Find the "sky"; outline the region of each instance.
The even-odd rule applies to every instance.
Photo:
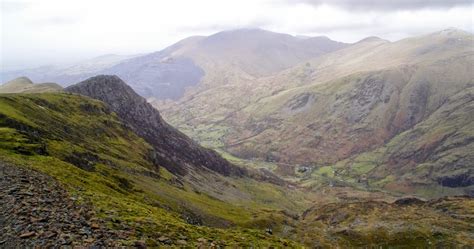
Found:
[[[191,35],[208,35],[225,30],[243,28],[259,28],[282,33],[311,36],[325,35],[334,40],[346,42],[354,42],[369,36],[376,36],[393,41],[411,36],[429,33],[452,27],[474,32],[474,0],[283,0],[174,0],[170,1],[158,0],[1,0],[1,33],[0,70],[4,71],[35,67],[42,65],[71,63],[105,54],[133,54],[157,51]]]

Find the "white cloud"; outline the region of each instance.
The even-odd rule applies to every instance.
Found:
[[[207,35],[221,30],[245,27],[258,27],[278,32],[305,35],[326,35],[333,39],[350,42],[374,35],[392,40],[452,27],[473,31],[473,5],[445,6],[436,3],[432,8],[426,4],[421,8],[402,8],[385,5],[379,8],[362,9],[368,1],[345,1],[357,6],[357,11],[353,11],[345,5],[330,5],[329,1],[320,1],[316,4],[301,0],[292,1],[284,0],[245,0],[235,1],[213,0],[178,0],[168,1],[146,0],[1,0],[2,21],[1,40],[1,65],[3,69],[19,68],[84,59],[106,53],[128,54],[155,51],[191,35]]]
[[[351,10],[358,10],[362,11],[371,10],[384,10],[388,11],[399,10],[407,10],[430,9],[436,8],[443,9],[461,6],[465,6],[472,5],[473,1],[471,0],[286,0],[289,3],[293,3],[296,1],[302,2],[316,6],[327,4],[337,6]],[[284,2],[285,0],[279,0]]]

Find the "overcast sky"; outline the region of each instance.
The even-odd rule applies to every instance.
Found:
[[[157,51],[183,38],[193,35],[207,35],[223,30],[242,28],[260,28],[283,33],[312,36],[325,35],[337,41],[353,42],[368,36],[378,36],[393,41],[409,36],[428,33],[450,27],[454,27],[474,32],[474,13],[473,0],[284,0],[153,0],[1,0],[1,70],[8,70],[50,64],[71,62],[110,53],[119,54],[131,54]]]

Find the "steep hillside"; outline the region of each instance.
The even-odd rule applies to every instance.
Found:
[[[273,79],[277,85],[284,84],[286,80],[291,80],[292,84],[300,84],[305,83],[298,80],[304,76],[310,78],[312,83],[323,83],[336,78],[347,76],[354,73],[361,72],[375,71],[392,68],[405,65],[429,64],[439,61],[446,60],[453,57],[459,56],[459,57],[471,55],[473,51],[472,44],[474,39],[472,34],[458,29],[448,29],[420,36],[407,38],[396,42],[391,42],[373,37],[363,40],[348,47],[322,57],[310,60],[280,74]],[[299,77],[295,79],[295,75]]]
[[[307,195],[297,190],[291,190],[272,184],[258,182],[249,178],[228,178],[203,171],[195,176],[204,180],[207,189],[169,172],[153,158],[154,147],[140,137],[102,102],[82,96],[63,93],[9,94],[0,96],[0,164],[5,175],[13,166],[36,171],[51,177],[61,185],[73,201],[67,204],[84,205],[92,209],[88,216],[91,221],[81,227],[61,228],[48,236],[66,245],[72,242],[87,245],[103,241],[95,235],[99,233],[98,226],[113,231],[114,245],[147,245],[152,246],[170,244],[196,246],[203,245],[266,246],[293,243],[264,232],[265,227],[273,227],[276,232],[281,230],[282,224],[292,222],[293,216],[286,210],[301,211],[308,206]],[[28,181],[18,180],[18,191],[5,189],[3,201],[25,195],[25,203],[38,203],[29,193],[40,193],[41,189],[27,190],[33,187],[29,182],[43,182],[47,179],[34,173],[25,173],[31,177]],[[2,234],[8,243],[15,243],[11,236],[21,241],[41,239],[43,235],[36,224],[27,228],[21,227]],[[71,214],[62,206],[58,206],[57,214],[65,214],[57,222],[76,224],[76,208],[70,208]],[[1,221],[14,223],[25,213],[8,213],[9,219]],[[40,218],[33,216],[34,222],[45,222]],[[4,180],[15,181],[9,176],[1,179],[2,185]],[[37,215],[48,215],[41,212]]]
[[[165,118],[188,134],[205,144],[231,153],[237,157],[276,163],[275,172],[283,176],[293,177],[298,175],[297,168],[301,166],[317,171],[321,167],[338,167],[336,173],[348,181],[357,182],[368,178],[391,190],[431,196],[436,192],[440,194],[471,193],[472,184],[471,141],[469,130],[473,121],[470,106],[472,101],[468,95],[461,96],[462,91],[469,94],[474,78],[472,66],[474,60],[473,35],[462,31],[451,29],[423,36],[401,40],[393,43],[376,38],[365,39],[353,45],[298,65],[275,75],[227,87],[214,87],[187,97],[176,103],[163,104]],[[411,148],[427,148],[422,156],[400,148],[408,142],[407,136],[399,146],[400,153],[388,148],[383,160],[373,160],[373,154],[367,159],[352,160],[356,156],[395,143],[402,135],[417,129],[417,125],[424,125],[426,130],[439,133],[425,136],[413,133],[409,139],[415,140]],[[446,109],[462,117],[453,122],[450,117],[439,112]],[[440,191],[424,192],[433,186],[448,187],[445,192]],[[445,176],[460,180],[459,184],[445,184]],[[389,182],[399,186],[407,184],[406,188],[391,189]],[[449,150],[438,148],[442,143],[449,144]],[[462,142],[454,142],[457,138],[467,140]],[[460,98],[466,100],[459,105]],[[401,150],[406,153],[400,158]],[[412,171],[417,166],[420,170]]]
[[[246,178],[231,178],[216,174],[196,174],[202,184],[201,188],[184,178],[173,175],[150,158],[154,147],[140,137],[102,102],[82,96],[63,93],[45,93],[41,94],[0,94],[0,205],[6,212],[0,213],[1,234],[0,245],[8,247],[54,246],[103,246],[148,247],[167,246],[190,247],[284,247],[319,246],[325,248],[369,245],[374,246],[414,246],[425,247],[430,245],[459,247],[472,244],[472,198],[461,197],[427,202],[414,199],[396,199],[382,193],[354,191],[347,188],[343,191],[332,188],[312,196],[309,189],[287,188]]]
[[[369,186],[383,187],[392,191],[415,193],[426,196],[433,197],[458,193],[474,196],[474,181],[473,160],[474,122],[473,118],[474,112],[474,88],[471,86],[466,89],[460,91],[452,96],[431,115],[417,124],[413,128],[399,134],[381,147],[372,151],[358,155],[347,160],[338,163],[335,167],[350,169],[342,173],[341,177],[349,175],[359,175],[363,172]]]
[[[119,117],[124,123],[130,126],[133,131],[154,147],[155,151],[152,156],[156,163],[165,166],[170,172],[185,175],[189,167],[194,168],[208,169],[226,175],[241,176],[245,174],[244,170],[232,165],[216,153],[200,146],[185,135],[167,124],[161,117],[158,111],[154,108],[142,97],[137,94],[117,76],[108,76],[104,75],[94,77],[87,80],[66,88],[66,91],[81,94],[105,102]]]
[[[7,82],[0,86],[0,93],[29,93],[52,92],[57,92],[62,91],[62,87],[54,83],[44,83],[34,84],[29,78],[21,77]]]
[[[169,49],[166,50],[138,57],[105,70],[101,73],[118,75],[126,81],[131,82],[134,89],[143,96],[148,97],[153,97],[159,99],[171,98],[176,100],[184,94],[186,87],[196,86],[205,74],[204,70],[195,63],[192,59],[185,57],[180,57],[176,58],[170,57]]]

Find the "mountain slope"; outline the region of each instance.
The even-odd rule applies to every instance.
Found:
[[[219,66],[219,63],[230,64],[248,74],[255,77],[263,76],[278,72],[302,61],[319,56],[323,54],[343,48],[346,44],[333,41],[325,37],[317,37],[306,39],[301,39],[285,34],[280,34],[258,29],[242,29],[238,30],[224,31],[205,38],[201,40],[192,47],[182,49],[173,53],[173,56],[183,55],[191,57],[201,65],[205,65],[211,63],[215,66]]]
[[[94,98],[104,102],[110,106],[111,110],[117,113],[123,122],[130,126],[133,131],[144,139],[154,147],[156,153],[152,155],[158,164],[162,165],[172,172],[184,175],[187,171],[186,167],[205,168],[220,173],[227,176],[230,175],[240,176],[244,174],[243,170],[230,164],[216,153],[202,147],[177,130],[167,124],[161,117],[158,111],[154,108],[142,97],[137,94],[117,76],[106,76],[105,75],[91,78],[87,80],[66,88],[66,91],[80,94]]]
[[[393,189],[387,184],[388,189],[410,193],[416,192],[430,197],[434,193],[423,192],[433,186],[442,187],[440,177],[451,170],[455,172],[450,176],[463,178],[460,188],[448,189],[438,194],[470,193],[472,173],[471,160],[469,127],[473,125],[469,107],[469,97],[464,96],[468,101],[463,105],[456,104],[461,92],[468,91],[474,84],[472,66],[474,60],[473,35],[462,31],[451,29],[419,37],[409,38],[393,43],[376,38],[366,39],[350,46],[308,61],[274,75],[228,87],[214,87],[192,94],[178,102],[161,105],[165,118],[185,132],[205,144],[231,153],[236,157],[277,163],[275,172],[287,177],[295,177],[300,166],[315,170],[316,177],[320,177],[317,169],[337,167],[337,174],[345,175],[341,184],[364,182],[367,178],[377,180],[386,179],[377,186],[384,186],[389,182],[396,184],[401,182],[408,183],[407,188]],[[467,141],[453,144],[450,151],[434,150],[433,154],[425,152],[423,158],[405,155],[408,159],[395,163],[389,160],[371,162],[373,155],[367,159],[352,159],[361,153],[373,151],[388,144],[391,140],[429,120],[430,130],[440,130],[439,138],[445,138],[461,132]],[[456,125],[448,122],[449,116],[438,114],[445,108],[453,108],[450,112],[464,113],[465,118],[458,121],[463,130]],[[412,165],[425,165],[425,170],[415,171],[410,177],[408,168],[404,168],[409,160]],[[448,163],[448,158],[467,158],[454,165]],[[388,150],[392,155],[384,155],[395,160],[399,155],[394,150]],[[414,136],[415,144],[426,144],[419,136]],[[441,157],[447,162],[433,163]],[[430,172],[421,185],[417,182],[426,176]]]
[[[276,230],[286,220],[291,223],[292,218],[274,206],[282,207],[288,205],[288,209],[301,210],[304,199],[295,204],[295,198],[301,198],[305,193],[282,194],[282,187],[245,178],[226,178],[219,174],[203,171],[195,177],[207,179],[206,185],[210,188],[224,192],[219,194],[193,184],[185,178],[173,175],[152,158],[154,147],[140,137],[102,102],[82,96],[63,93],[44,93],[40,94],[0,94],[0,165],[6,164],[30,170],[35,170],[52,177],[60,183],[77,204],[88,203],[93,209],[91,215],[97,222],[116,232],[118,237],[114,238],[116,245],[132,246],[137,243],[153,246],[169,244],[195,246],[213,244],[235,246],[268,246],[282,243],[297,244],[265,233],[260,224],[273,224]],[[78,232],[58,229],[56,239],[83,236]],[[68,214],[60,222],[74,222],[75,213]],[[40,238],[42,231],[27,231],[32,232],[28,239]],[[6,191],[8,201],[14,191]],[[92,225],[88,224],[84,227],[88,232]],[[80,245],[93,244],[94,239]],[[264,196],[264,200],[271,204],[265,204],[259,195]],[[283,222],[277,224],[273,223],[275,219]]]
[[[304,61],[345,47],[347,44],[333,41],[325,37],[317,37],[305,39],[258,29],[241,29],[239,30],[225,31],[206,37],[201,36],[189,37],[158,52],[137,56],[112,58],[102,57],[67,67],[61,68],[51,68],[47,67],[18,72],[4,73],[2,78],[7,79],[21,75],[26,75],[36,81],[46,81],[57,82],[66,86],[99,74],[110,74],[117,75],[129,84],[136,92],[145,97],[161,100],[171,99],[176,100],[182,98],[187,90],[206,88],[209,84],[219,86],[231,83],[237,83],[258,77],[270,75]]]
[[[320,199],[312,198],[311,203],[316,205],[303,213],[301,204],[309,191],[286,188],[245,178],[227,178],[217,174],[211,174],[201,183],[224,192],[221,196],[206,192],[204,188],[196,188],[184,178],[175,176],[149,158],[153,146],[135,134],[105,103],[82,96],[63,93],[45,93],[41,94],[0,94],[0,170],[0,183],[1,207],[20,207],[14,212],[0,213],[0,224],[15,224],[15,230],[6,225],[0,235],[1,243],[12,247],[50,244],[61,246],[95,246],[156,247],[160,246],[195,247],[301,247],[300,241],[309,247],[319,246],[326,247],[355,245],[390,246],[421,246],[438,245],[463,246],[472,242],[472,234],[466,231],[472,230],[472,199],[462,198],[425,202],[418,200],[403,199],[391,204],[384,202],[368,202],[363,197],[356,203],[353,196],[318,194],[332,202],[315,203]],[[365,195],[390,200],[394,199],[374,192]],[[353,219],[354,214],[361,215],[360,221]],[[383,224],[383,231],[372,225]],[[290,211],[302,213],[301,219]],[[287,205],[287,209],[274,208]]]
[[[319,56],[323,54],[343,48],[346,44],[333,41],[323,37],[318,37],[307,39],[302,39],[287,35],[256,29],[243,29],[222,32],[206,37],[192,37],[179,42],[161,51],[127,61],[103,71],[107,74],[115,74],[127,81],[141,95],[147,97],[153,97],[160,100],[167,99],[180,99],[188,88],[195,89],[206,89],[210,84],[217,87],[229,84],[237,84],[243,81],[274,73],[292,66],[302,61]]]
[[[314,247],[323,247],[336,244],[343,248],[376,247],[402,248],[407,247],[467,247],[474,242],[472,219],[474,200],[464,197],[450,197],[429,201],[424,201],[414,198],[403,198],[392,203],[373,201],[348,201],[348,203],[333,203],[325,205],[317,205],[304,212],[297,231],[298,236],[304,240],[306,245]]]
[[[0,93],[32,93],[37,92],[35,93],[44,92],[55,92],[62,91],[62,87],[54,83],[46,83],[34,84],[29,78],[23,77],[21,77],[7,82],[2,85],[0,85]]]

